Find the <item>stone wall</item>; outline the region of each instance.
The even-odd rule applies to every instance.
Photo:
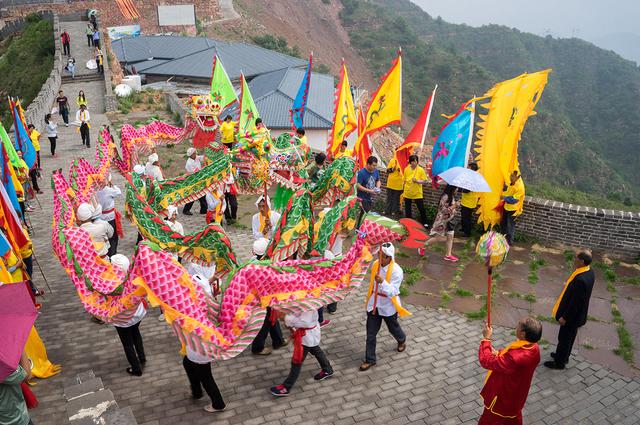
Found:
[[[44,125],[44,118],[46,114],[50,112],[60,87],[64,63],[62,59],[62,54],[59,33],[59,21],[58,16],[53,14],[53,27],[55,44],[54,63],[53,68],[48,78],[43,85],[38,95],[34,98],[25,111],[25,118],[28,123],[33,123],[38,129],[42,129]]]
[[[548,243],[577,247],[585,247],[627,260],[636,261],[640,256],[640,213],[618,211],[598,208],[581,206],[526,196],[523,213],[516,221],[516,231]],[[425,185],[423,191],[426,205],[436,206],[442,191],[434,189],[429,185]],[[386,171],[380,171],[383,190],[376,205],[378,212],[383,212],[383,207],[386,203]],[[414,206],[413,216],[418,218],[417,211]]]

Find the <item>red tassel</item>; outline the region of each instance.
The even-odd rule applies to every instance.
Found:
[[[120,239],[124,237],[124,236],[122,224],[122,214],[117,209],[114,211],[115,215],[116,228],[115,230]]]
[[[277,321],[277,311],[274,309],[270,309],[269,315],[269,319],[272,326],[276,326],[275,325]]]
[[[28,409],[33,409],[37,407],[39,403],[37,398],[33,392],[30,389],[26,383],[27,382],[22,382],[20,385],[22,392],[24,398]]]
[[[298,328],[294,331],[293,336],[294,347],[292,361],[293,364],[300,365],[303,363],[304,352],[304,348],[302,344],[302,339],[305,334],[306,336],[306,330]]]

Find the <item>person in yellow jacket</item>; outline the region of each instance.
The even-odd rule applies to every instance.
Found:
[[[221,135],[221,141],[228,149],[232,149],[235,137],[235,128],[238,123],[232,120],[232,115],[227,115],[224,120],[220,127]]]
[[[470,237],[473,226],[472,219],[474,210],[477,208],[479,197],[477,193],[462,188],[461,193],[461,223],[462,231],[466,237]],[[468,166],[468,168],[474,171],[478,171],[478,164],[472,161]]]
[[[344,156],[345,157],[352,157],[353,153],[352,149],[348,149],[348,144],[347,140],[343,140],[339,148],[339,151],[335,154],[334,159],[337,159]]]
[[[408,218],[412,218],[412,203],[415,203],[420,213],[420,220],[423,225],[427,225],[427,219],[423,196],[423,189],[422,185],[428,182],[427,174],[424,169],[418,165],[418,155],[411,155],[409,158],[409,165],[404,171],[404,189],[403,193],[405,210],[405,216]]]
[[[29,124],[28,127],[30,133],[29,135],[37,155],[36,163],[37,165],[38,170],[41,170],[40,149],[40,139],[41,133],[37,131],[37,130],[33,124]]]
[[[400,198],[402,194],[404,183],[404,178],[403,173],[399,165],[396,157],[394,156],[387,165],[387,202],[385,212],[386,217],[391,217],[394,215],[400,215]]]
[[[510,183],[503,191],[501,199],[504,201],[504,210],[501,221],[501,232],[506,235],[507,242],[511,245],[513,242],[515,231],[515,222],[514,218],[522,213],[523,204],[525,196],[525,187],[520,174],[518,170],[514,170],[510,176]]]

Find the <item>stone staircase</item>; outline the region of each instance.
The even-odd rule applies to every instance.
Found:
[[[62,84],[69,83],[79,82],[94,81],[100,81],[104,79],[103,75],[96,72],[83,74],[76,74],[75,79],[70,76],[66,71],[62,77]]]
[[[94,372],[90,370],[77,375],[77,377],[66,380],[64,384],[64,396],[66,400],[66,410],[70,425],[138,425],[130,407],[119,408],[115,400],[113,393],[109,390],[104,388],[102,381],[99,377],[95,377]]]

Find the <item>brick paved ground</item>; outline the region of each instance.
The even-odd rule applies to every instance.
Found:
[[[300,380],[289,398],[275,399],[266,391],[270,386],[281,382],[288,370],[292,348],[279,351],[267,357],[256,357],[246,353],[236,358],[213,365],[214,374],[227,404],[227,411],[213,415],[203,412],[204,402],[192,403],[178,350],[179,346],[166,323],[156,321],[158,311],[152,311],[141,325],[148,361],[144,376],[138,379],[123,372],[127,364],[114,327],[94,324],[83,310],[70,281],[50,251],[51,199],[50,185],[45,181],[40,199],[43,208],[29,215],[35,231],[34,241],[37,258],[53,290],[46,295],[37,325],[52,361],[63,364],[63,374],[40,382],[33,388],[40,400],[40,407],[31,413],[37,425],[67,423],[62,392],[62,380],[92,368],[115,396],[119,406],[131,406],[139,424],[196,424],[328,423],[337,424],[370,423],[400,424],[409,423],[449,424],[474,423],[482,411],[478,394],[484,375],[476,360],[480,329],[480,322],[471,322],[460,315],[423,307],[410,307],[414,315],[402,323],[409,336],[407,352],[395,353],[395,343],[385,329],[380,332],[377,367],[365,373],[357,372],[364,350],[364,315],[362,293],[341,303],[330,327],[323,330],[323,345],[336,372],[333,378],[318,384],[311,378],[318,368],[313,358],[306,360]],[[545,424],[634,424],[640,422],[640,380],[623,377],[577,356],[563,373],[538,367],[525,412],[525,422]],[[64,127],[60,127],[59,158],[55,159],[46,154],[42,158],[45,180],[57,168],[67,169],[72,157],[93,155],[93,151],[81,147],[75,129]],[[99,82],[64,85],[69,95],[82,88],[87,92],[93,119],[92,138],[96,135],[100,124],[107,121],[101,110],[103,85]],[[248,231],[233,229],[229,232],[241,258],[249,256]],[[131,255],[135,231],[127,226],[120,252]],[[512,339],[511,329],[497,328],[495,332],[500,346]],[[189,229],[203,218],[197,215],[181,218]],[[42,276],[36,271],[36,285],[44,287]],[[122,184],[122,179],[114,174],[114,182]]]

